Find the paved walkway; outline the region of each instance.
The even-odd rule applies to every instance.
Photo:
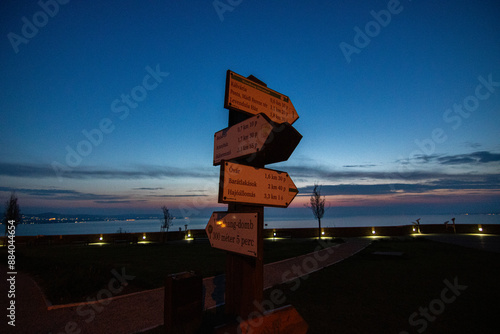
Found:
[[[67,305],[49,306],[37,285],[28,275],[19,272],[16,277],[16,327],[7,326],[4,315],[0,327],[0,333],[54,333],[135,333],[163,324],[164,289],[160,288],[116,297],[98,302]],[[264,285],[266,289],[281,283],[301,277],[336,263],[362,250],[370,244],[370,239],[364,238],[353,238],[342,244],[338,244],[322,250],[294,258],[265,265],[264,270]],[[209,309],[224,303],[224,275],[204,279],[205,301],[205,309]],[[5,302],[7,293],[6,284],[2,283],[0,287],[0,293],[2,297],[2,309],[6,310]],[[2,277],[6,277],[6,267],[2,265],[0,269]]]
[[[500,253],[500,236],[498,235],[481,234],[426,234],[422,235],[427,239],[440,242],[449,243],[465,247],[479,249],[481,250]]]

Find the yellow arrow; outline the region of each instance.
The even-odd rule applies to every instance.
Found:
[[[219,203],[241,203],[280,207],[288,207],[299,191],[287,173],[265,168],[257,168],[225,161],[221,166],[219,197]]]

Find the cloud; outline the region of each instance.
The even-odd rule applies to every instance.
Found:
[[[61,177],[72,179],[124,179],[128,180],[135,179],[150,179],[173,178],[206,178],[217,177],[217,173],[214,171],[205,172],[198,169],[190,169],[162,166],[144,165],[146,166],[137,166],[136,168],[127,170],[110,168],[79,167],[67,172],[62,173]],[[0,162],[0,176],[22,177],[33,178],[54,178],[58,177],[54,169],[50,165],[11,163]]]
[[[55,189],[49,188],[51,189],[38,189],[22,188],[0,187],[0,191],[11,192],[13,191],[26,194],[29,195],[43,197],[51,197],[61,195],[73,195],[78,194],[78,192],[71,190]]]
[[[417,183],[368,184],[351,184],[329,185],[321,185],[321,191],[322,195],[381,195],[399,193],[410,193],[419,194],[439,190],[498,190],[500,195],[500,174],[486,175],[474,175],[465,174],[461,175],[441,175],[441,179]],[[299,188],[299,196],[310,196],[314,185]]]
[[[147,195],[148,197],[161,198],[177,198],[194,197],[206,197],[209,195],[201,194],[174,194],[172,195]]]
[[[29,196],[37,197],[41,199],[58,200],[91,200],[97,203],[119,203],[132,202],[147,201],[146,199],[130,198],[133,196],[126,195],[107,195],[91,193],[86,193],[73,190],[54,188],[37,189],[35,188],[24,188],[2,187],[0,185],[0,192],[16,192],[17,194],[21,194]],[[210,194],[151,194],[149,195],[145,195],[146,198],[180,198],[203,197],[208,197]],[[133,188],[136,189],[157,189],[155,188]]]
[[[347,185],[325,185],[321,186],[321,194],[326,196],[331,195],[378,195],[394,193],[395,191],[391,189],[403,190],[402,189],[404,186],[404,191],[419,192],[417,193],[424,192],[428,189],[420,185],[397,184],[391,185],[386,184],[368,185],[351,184]],[[308,186],[299,189],[299,196],[309,196],[312,192],[313,186]]]
[[[441,172],[429,171],[403,171],[399,172],[383,171],[366,171],[352,170],[352,171],[329,169],[322,166],[286,166],[287,171],[294,180],[297,179],[302,178],[306,180],[317,179],[325,181],[338,183],[344,181],[350,181],[359,182],[362,180],[374,181],[374,180],[394,183],[400,181],[404,181],[404,183],[417,182],[426,181],[430,179],[455,177]]]
[[[150,188],[146,187],[141,187],[137,188],[132,188],[132,190],[146,190],[151,191],[162,190],[165,188],[161,187]]]
[[[444,156],[437,158],[438,162],[444,165],[471,164],[483,164],[492,162],[496,162],[500,161],[500,154],[496,153],[492,153],[488,151],[479,151],[474,153],[457,155]]]
[[[130,203],[147,202],[144,200],[95,200],[94,203],[99,204],[125,204]]]
[[[452,165],[463,164],[485,165],[486,164],[500,162],[500,154],[488,151],[479,151],[468,154],[450,155],[422,155],[414,157],[412,163],[408,160],[397,160],[398,169],[390,171],[349,169],[352,167],[375,167],[376,165],[369,164],[363,165],[344,165],[347,169],[343,169],[320,165],[303,165],[287,166],[286,169],[292,178],[298,182],[312,182],[309,180],[319,180],[324,183],[342,183],[369,184],[391,183],[394,184],[427,183],[431,180],[467,180],[473,177],[487,177],[491,174],[470,174],[464,173],[459,175],[455,173],[447,173],[442,170],[433,170],[424,164],[431,164],[444,167]],[[492,175],[496,178],[496,173]],[[419,163],[422,167],[418,168]]]
[[[372,164],[362,164],[358,165],[345,165],[341,167],[348,168],[364,168],[371,167],[375,167],[378,165]]]
[[[464,143],[466,147],[471,147],[469,148],[477,149],[483,146],[481,143],[473,142],[466,142]]]
[[[107,201],[116,200],[126,200],[130,199],[126,196],[112,195],[106,195],[90,193],[86,193],[73,190],[53,188],[40,189],[30,188],[22,188],[0,187],[0,191],[9,192],[15,191],[16,193],[41,198],[39,199],[60,200],[72,201],[77,200]]]
[[[119,204],[130,203],[133,201],[127,200],[97,200],[93,202],[97,204]]]
[[[86,193],[73,190],[53,188],[43,189],[20,188],[0,187],[0,192],[10,192],[14,191],[19,194],[23,194],[29,196],[37,197],[41,199],[73,201],[74,200],[89,200],[99,204],[111,204],[147,201],[146,199],[132,198],[128,195],[106,195],[91,193]],[[146,195],[147,198],[180,198],[203,197],[210,196],[205,194],[167,194],[163,195],[153,194],[151,195]]]
[[[428,155],[423,154],[414,156],[413,163],[437,163],[444,166],[451,165],[470,165],[487,164],[493,162],[500,162],[500,154],[489,151],[477,151],[470,153],[465,154],[449,155],[440,155],[436,154]],[[410,162],[407,160],[405,161],[400,160],[396,161],[401,164],[407,164]]]

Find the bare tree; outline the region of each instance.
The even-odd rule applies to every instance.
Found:
[[[454,233],[456,233],[455,221],[455,217],[454,217],[450,220],[452,220]],[[447,222],[444,222],[445,227],[446,231],[448,229],[448,225],[449,221],[445,221]]]
[[[168,233],[169,228],[173,225],[172,221],[173,217],[169,212],[169,210],[166,206],[162,206],[162,209],[164,217],[162,223],[161,228],[161,232],[163,232],[163,241],[165,241],[166,237],[165,231]]]
[[[7,230],[9,225],[9,221],[14,221],[13,225],[16,226],[22,221],[22,217],[19,206],[18,201],[18,199],[14,192],[12,192],[10,198],[5,204],[5,211],[3,215],[2,222],[5,226],[5,234],[7,234]]]
[[[310,198],[310,204],[305,206],[310,207],[312,211],[314,216],[318,221],[319,228],[318,229],[318,236],[320,240],[322,235],[321,226],[321,220],[323,217],[325,210],[325,196],[321,197],[321,187],[317,184],[315,184]]]

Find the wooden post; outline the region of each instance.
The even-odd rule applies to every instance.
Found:
[[[168,276],[165,283],[164,302],[164,323],[165,333],[182,333],[184,334],[197,332],[201,324],[203,307],[202,302],[202,297],[203,285],[201,276],[193,272],[181,272],[183,273],[173,274]]]
[[[252,257],[230,252],[226,252],[226,265],[225,306],[226,314],[233,316],[240,316],[243,318],[247,318],[249,314],[257,309],[255,305],[262,302],[263,294],[263,240],[264,210],[264,206],[257,206],[234,204],[229,204],[228,212],[250,212],[258,214],[257,223],[257,257]]]
[[[222,218],[215,222],[213,217],[226,217],[214,212],[207,226],[206,230],[213,247],[229,250],[226,254],[225,305],[226,314],[234,317],[240,321],[247,318],[256,311],[260,313],[263,296],[263,252],[264,206],[287,207],[299,191],[286,173],[264,168],[266,163],[272,163],[287,160],[303,136],[290,125],[299,117],[288,97],[268,88],[266,84],[252,76],[245,78],[228,70],[226,76],[226,85],[224,105],[229,111],[228,130],[222,130],[214,135],[214,142],[223,141],[220,145],[214,147],[214,165],[221,165],[221,174],[219,186],[219,203],[228,203],[228,214],[237,217],[236,213],[257,214],[256,230],[252,229],[252,240],[250,254],[257,256],[248,256],[246,251],[239,251],[232,248],[239,243],[239,235],[225,233],[224,239],[214,229],[225,228]],[[249,121],[237,127],[233,127],[256,114],[262,115],[272,128],[272,133],[267,133],[266,147],[256,148],[254,143],[237,146],[237,150],[227,149],[230,143],[228,138],[239,141],[254,137],[259,134],[249,126],[257,127],[258,122]],[[257,181],[260,187],[250,194],[254,199],[238,195],[242,191],[229,188],[232,184],[257,187]],[[243,179],[231,181],[232,172]],[[244,130],[251,131],[242,136],[239,132]],[[256,178],[243,181],[244,176]],[[232,243],[227,249],[221,244]],[[256,236],[256,250],[253,240]],[[278,312],[272,315],[279,318]],[[236,329],[234,322],[230,327]],[[275,325],[274,319],[270,327]],[[247,242],[245,238],[241,245]],[[277,124],[281,124],[278,129]]]
[[[228,212],[253,212],[258,214],[257,225],[257,257],[251,257],[229,252],[226,253],[225,309],[226,315],[239,316],[245,318],[256,309],[255,304],[262,302],[263,294],[263,239],[264,217],[264,207],[260,206],[239,204],[228,204]],[[228,126],[230,127],[239,123],[247,119],[252,116],[233,110],[229,110]],[[252,76],[248,78],[262,85],[266,85]],[[247,163],[254,167],[264,167],[264,165],[258,165]]]

